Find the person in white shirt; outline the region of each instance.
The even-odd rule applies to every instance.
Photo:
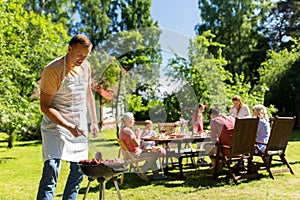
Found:
[[[230,109],[229,115],[235,118],[238,117],[238,118],[242,118],[251,117],[251,115],[249,107],[245,104],[242,101],[240,96],[235,95],[232,99],[233,106]]]
[[[156,147],[155,141],[147,141],[141,140],[141,144],[140,147],[145,151],[146,151],[150,149],[157,150],[161,152],[160,156],[165,157],[166,155],[166,150],[164,148],[157,146]],[[151,120],[147,120],[144,122],[145,128],[145,129],[141,131],[141,138],[147,138],[156,137],[158,136],[156,132],[152,129],[153,122]]]

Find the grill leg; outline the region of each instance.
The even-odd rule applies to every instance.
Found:
[[[122,199],[120,191],[118,184],[119,183],[115,180],[112,182],[114,182],[115,188],[116,188],[119,200],[123,200]]]
[[[105,200],[105,193],[104,195],[105,191],[105,180],[101,178],[96,179],[98,180],[99,184],[99,200]]]
[[[83,200],[86,200],[87,195],[89,191],[91,182],[95,179],[88,177],[88,181],[89,179],[86,191],[84,195]]]
[[[99,189],[99,200],[105,200],[104,192],[105,190],[105,182],[100,182]]]

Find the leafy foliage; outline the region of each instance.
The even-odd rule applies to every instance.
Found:
[[[224,46],[212,40],[216,36],[209,31],[208,31],[190,41],[189,62],[183,58],[177,57],[169,62],[171,68],[168,75],[176,84],[184,79],[185,85],[175,94],[168,96],[165,100],[165,105],[168,111],[172,109],[181,109],[176,111],[184,116],[185,119],[189,119],[192,114],[188,109],[182,113],[184,107],[195,108],[200,103],[211,106],[217,106],[223,113],[227,113],[232,104],[231,100],[234,95],[240,95],[245,103],[251,107],[258,103],[263,104],[264,102],[264,95],[267,89],[267,88],[264,84],[253,87],[251,86],[250,82],[245,82],[243,74],[235,76],[233,81],[232,78],[232,74],[225,70],[224,67],[227,63],[226,59],[222,55],[222,49]],[[180,104],[180,96],[185,97],[184,105]],[[169,114],[178,117],[178,114],[168,113]],[[179,102],[174,99],[175,95],[179,101]],[[166,102],[172,102],[170,105]],[[168,115],[169,120],[171,116]]]
[[[295,115],[300,116],[300,90],[299,67],[300,55],[299,50],[300,48],[299,39],[297,40],[293,40],[293,45],[291,46],[291,50],[284,49],[279,52],[273,50],[269,51],[268,55],[268,59],[261,65],[260,71],[261,83],[266,84],[270,89],[266,94],[266,100],[267,104],[274,104],[279,110],[278,114],[283,115]]]
[[[243,79],[247,82],[252,81],[252,85],[256,83],[255,77],[258,75],[257,70],[261,62],[263,62],[265,58],[265,53],[268,48],[267,39],[261,34],[263,30],[262,24],[266,19],[270,5],[270,0],[258,1],[252,0],[248,1],[240,0],[230,0],[226,1],[220,0],[199,0],[198,3],[202,22],[197,25],[196,28],[198,35],[200,35],[209,29],[216,36],[213,40],[225,45],[222,53],[228,62],[228,63],[224,68],[234,75],[244,73],[245,78]]]
[[[29,139],[36,138],[39,134],[39,130],[38,126],[41,118],[41,114],[39,110],[39,101],[34,95],[43,68],[50,60],[63,53],[65,49],[64,45],[67,38],[66,33],[61,25],[51,23],[49,16],[36,14],[33,12],[29,12],[22,7],[19,1],[2,1],[0,4],[0,44],[1,48],[0,57],[0,73],[1,83],[0,88],[1,96],[0,105],[1,109],[0,113],[1,121],[0,128],[9,135],[9,147],[12,147],[12,142],[16,135],[18,139]]]
[[[269,37],[270,43],[273,49],[277,51],[282,50],[286,48],[290,48],[293,43],[289,38],[296,38],[300,37],[300,29],[299,25],[300,21],[300,2],[297,0],[288,0],[284,1],[278,1],[271,10],[268,21],[266,25],[267,33]],[[272,26],[268,25],[268,24],[272,24]]]
[[[32,11],[36,13],[36,14],[40,14],[51,15],[51,21],[55,23],[61,23],[65,26],[69,25],[71,21],[73,13],[73,9],[74,5],[71,0],[46,0],[48,1],[42,0],[25,0],[23,4],[24,8],[28,11]]]

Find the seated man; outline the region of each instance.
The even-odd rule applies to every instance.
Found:
[[[231,146],[232,142],[232,136],[234,128],[235,123],[235,119],[231,116],[227,116],[219,113],[221,112],[216,108],[212,108],[210,111],[210,115],[211,119],[210,123],[211,129],[209,133],[213,144],[221,144],[229,146]],[[208,154],[211,158],[213,166],[214,168],[215,164],[215,160],[213,157],[217,152],[217,148],[216,146],[212,146],[210,151]],[[224,153],[228,155],[230,153],[229,150],[225,150],[225,152]]]
[[[167,178],[164,174],[159,174],[159,167],[156,162],[158,159],[160,155],[160,151],[152,152],[143,152],[141,148],[140,147],[140,132],[138,129],[135,134],[131,128],[133,126],[134,122],[134,117],[132,113],[128,112],[123,115],[122,123],[123,121],[123,126],[119,136],[119,138],[126,146],[128,150],[134,157],[141,158],[149,158],[142,167],[142,171],[145,172],[150,168],[153,172],[153,179],[157,180],[160,179],[165,179]]]
[[[155,141],[146,141],[142,140],[141,143],[140,148],[144,151],[148,151],[152,150],[153,151],[159,151],[162,153],[159,155],[163,157],[166,156],[166,150],[164,148],[157,146],[156,147]],[[141,138],[146,138],[157,137],[157,133],[152,129],[152,124],[153,124],[151,120],[146,120],[144,124],[145,125],[145,129],[141,131]]]

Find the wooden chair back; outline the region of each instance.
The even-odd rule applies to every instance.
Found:
[[[278,117],[278,116],[274,118],[268,143],[263,145],[267,145],[266,146],[265,152],[262,152],[258,147],[258,145],[256,148],[258,152],[258,155],[262,158],[264,166],[264,167],[260,169],[266,169],[268,172],[271,178],[274,179],[274,173],[290,172],[291,174],[295,174],[294,173],[289,163],[286,159],[285,156],[285,152],[288,142],[289,139],[293,130],[294,125],[296,118],[294,117]],[[286,168],[280,168],[272,169],[271,171],[271,165],[273,158],[273,156],[279,156],[281,160],[275,160],[281,162],[286,165]]]
[[[230,175],[235,183],[236,184],[239,179],[246,179],[255,178],[259,179],[260,178],[258,173],[254,166],[253,161],[253,156],[256,137],[259,120],[259,118],[236,118],[231,147],[225,145],[219,144],[216,156],[216,160],[213,175],[215,179],[221,174],[218,171],[220,165],[222,168],[222,164],[219,163],[221,159],[226,165],[228,169]],[[247,171],[245,173],[243,169],[239,169],[235,170],[235,166],[243,165],[244,159],[247,159],[248,167],[244,169]],[[231,150],[228,156],[225,154],[225,150]]]
[[[257,131],[259,120],[259,118],[236,118],[235,125],[233,133],[232,144],[231,153],[230,151],[231,156],[242,154],[246,155],[247,154],[253,154]]]
[[[270,136],[268,143],[266,147],[265,153],[267,153],[270,151],[281,151],[281,153],[284,153],[286,149],[288,141],[291,135],[294,125],[296,118],[294,117],[275,117],[274,122],[273,122],[271,131]]]

